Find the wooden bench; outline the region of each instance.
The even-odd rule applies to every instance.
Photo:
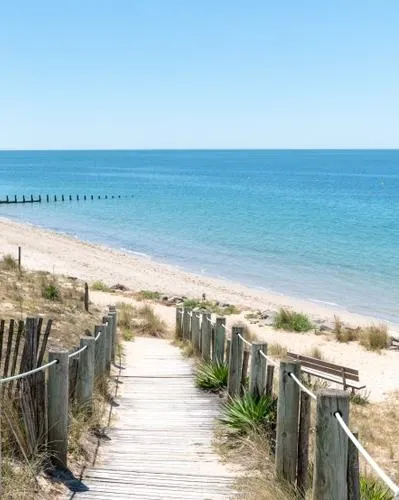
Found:
[[[293,353],[288,352],[287,354],[288,358],[299,361],[301,364],[302,372],[306,373],[312,376],[318,377],[335,383],[343,385],[344,390],[349,387],[352,389],[352,392],[365,388],[365,385],[361,385],[359,379],[359,374],[358,370],[338,365],[320,360],[319,359]]]

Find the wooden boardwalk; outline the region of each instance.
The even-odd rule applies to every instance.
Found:
[[[138,338],[133,342],[125,344],[126,359],[121,378],[119,405],[114,411],[113,425],[109,432],[110,441],[101,445],[101,457],[98,464],[87,471],[83,480],[89,491],[74,494],[72,498],[81,499],[181,499],[229,499],[235,497],[233,488],[235,474],[221,463],[212,446],[214,422],[219,413],[219,400],[217,396],[204,393],[195,388],[191,363],[182,357],[179,350],[164,340],[148,338]]]

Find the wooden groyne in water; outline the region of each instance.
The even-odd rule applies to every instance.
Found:
[[[15,195],[12,197],[7,196],[6,199],[0,200],[0,204],[18,204],[31,203],[54,202],[77,201],[83,201],[94,200],[96,199],[101,200],[129,198],[134,196],[124,195],[126,196],[118,195],[57,195],[52,196],[50,195],[41,196],[40,194],[36,199],[32,194],[27,198],[24,194],[19,199],[17,195]]]

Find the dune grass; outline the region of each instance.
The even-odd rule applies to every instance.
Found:
[[[387,348],[389,345],[389,341],[388,330],[386,325],[380,324],[382,325],[372,325],[362,328],[359,338],[360,344],[368,350],[373,351],[380,351]]]
[[[313,325],[309,318],[304,314],[289,310],[285,308],[281,308],[274,317],[273,326],[277,329],[283,329],[288,331],[305,332],[311,330],[313,327]]]
[[[218,302],[198,299],[185,299],[184,302],[184,307],[188,309],[205,309],[210,312],[219,315],[234,315],[240,313],[240,309],[235,306],[236,305],[230,304],[223,306],[221,306]]]
[[[129,336],[129,330],[134,335],[159,337],[163,338],[169,333],[165,323],[155,312],[151,305],[147,304],[140,307],[135,307],[127,303],[119,303],[117,305],[119,314],[118,315],[118,324],[126,336]]]
[[[99,280],[95,281],[91,284],[91,289],[94,291],[98,291],[109,292],[110,290],[110,289],[103,281]]]
[[[17,271],[18,269],[18,263],[16,259],[11,255],[10,254],[6,254],[1,258],[0,263],[0,268],[6,271]]]
[[[136,295],[137,300],[148,300],[157,301],[161,299],[161,294],[157,291],[144,290],[140,290]]]

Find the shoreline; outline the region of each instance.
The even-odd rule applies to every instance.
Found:
[[[10,253],[16,256],[18,246],[22,246],[22,265],[27,268],[75,276],[89,282],[101,280],[110,286],[120,283],[133,290],[156,290],[165,295],[183,295],[191,297],[201,297],[204,292],[208,298],[250,309],[267,309],[276,310],[280,307],[290,307],[296,310],[310,315],[313,320],[332,322],[336,314],[345,322],[353,326],[375,323],[385,323],[394,331],[399,332],[399,324],[380,319],[374,316],[349,312],[343,307],[320,303],[313,299],[302,299],[270,291],[253,288],[234,281],[188,272],[170,264],[155,260],[150,256],[141,255],[132,251],[125,251],[99,244],[81,240],[76,237],[30,224],[19,222],[0,216],[0,229],[2,236],[0,243],[0,255]]]

